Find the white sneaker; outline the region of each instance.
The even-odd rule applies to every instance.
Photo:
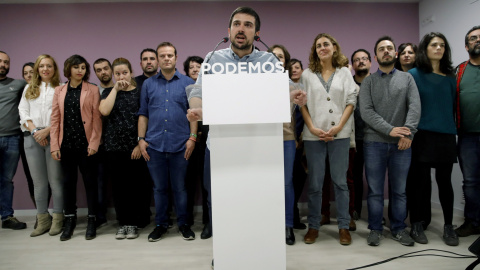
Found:
[[[125,226],[120,226],[115,236],[116,239],[121,240],[126,238],[127,236],[127,226],[123,225]]]
[[[134,239],[138,237],[139,235],[138,236],[138,231],[137,226],[126,226],[126,238],[129,239]]]

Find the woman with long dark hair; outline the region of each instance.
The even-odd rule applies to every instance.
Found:
[[[322,33],[315,38],[311,48],[309,68],[302,73],[300,82],[304,85],[308,98],[307,105],[300,108],[305,122],[303,139],[307,158],[309,174],[309,214],[308,218],[309,229],[304,238],[305,243],[310,244],[315,242],[317,237],[321,219],[322,190],[325,174],[326,159],[328,154],[330,172],[334,186],[340,244],[345,245],[351,244],[351,237],[349,231],[350,216],[349,211],[349,190],[347,184],[346,174],[348,167],[350,142],[353,120],[352,112],[356,103],[356,86],[350,71],[347,67],[349,61],[342,53],[338,42],[330,35]]]
[[[419,45],[416,60],[417,67],[410,70],[418,88],[421,101],[421,117],[418,128],[412,143],[412,160],[407,182],[407,200],[410,213],[410,221],[412,225],[411,234],[412,238],[418,243],[427,244],[428,240],[424,232],[431,220],[431,168],[435,169],[435,177],[438,187],[440,201],[444,216],[444,227],[443,240],[447,245],[454,246],[459,244],[458,237],[455,232],[452,223],[453,216],[454,194],[451,181],[453,164],[457,162],[456,146],[455,104],[456,82],[452,65],[450,47],[444,34],[433,32],[424,36]]]
[[[98,184],[97,180],[98,164],[96,154],[101,140],[102,128],[102,122],[99,110],[99,101],[100,97],[98,87],[88,82],[90,71],[90,66],[86,59],[79,55],[73,55],[64,62],[64,76],[69,79],[65,85],[56,87],[52,105],[51,126],[50,134],[51,140],[51,154],[54,159],[60,161],[64,172],[64,212],[65,216],[64,227],[60,240],[65,241],[70,239],[76,226],[76,200],[78,168],[81,172],[86,192],[88,208],[88,220],[85,238],[89,240],[96,238],[96,228],[95,224],[98,196]]]

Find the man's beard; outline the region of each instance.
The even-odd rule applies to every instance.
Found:
[[[355,71],[355,74],[358,76],[362,77],[368,74],[369,70],[365,68],[366,69],[360,69]]]
[[[379,59],[378,64],[383,67],[387,67],[390,66],[396,62],[396,59],[394,58],[390,59],[392,60],[380,61]]]
[[[469,46],[469,48],[468,52],[471,58],[475,58],[480,56],[480,44],[477,44],[471,48]]]
[[[6,76],[9,72],[9,68],[2,68],[4,69],[0,69],[0,75]]]
[[[107,78],[103,77],[102,77],[101,81],[103,84],[107,84],[111,82],[111,77],[105,77]]]
[[[235,37],[232,39],[231,37],[231,43],[233,47],[239,50],[246,50],[251,48],[252,44],[248,42],[247,42],[243,45],[239,45],[235,43]],[[246,36],[244,34],[243,36],[245,37],[245,41],[246,40]]]

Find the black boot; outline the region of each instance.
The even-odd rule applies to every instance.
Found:
[[[286,244],[290,245],[294,245],[295,241],[295,236],[293,230],[293,228],[291,227],[286,227]]]
[[[73,234],[74,230],[76,226],[76,215],[72,215],[68,216],[65,216],[64,223],[64,229],[62,234],[60,237],[60,241],[65,241],[71,239],[71,237]]]
[[[87,240],[91,240],[95,238],[96,238],[96,229],[95,216],[89,216],[88,219],[87,228],[85,238]]]
[[[205,225],[201,234],[201,239],[207,239],[211,237],[212,237],[212,228],[210,224],[205,224]]]

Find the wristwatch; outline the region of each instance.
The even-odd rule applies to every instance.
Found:
[[[137,137],[137,142],[139,142],[141,140],[145,140],[145,137]]]

